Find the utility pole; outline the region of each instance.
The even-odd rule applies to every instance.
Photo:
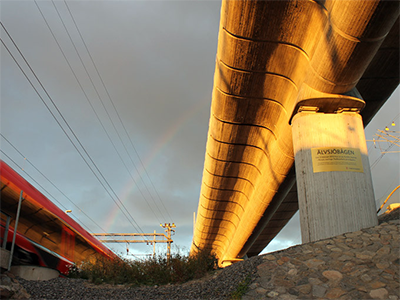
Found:
[[[382,154],[383,155],[387,153],[399,153],[400,151],[396,150],[388,151],[394,146],[400,147],[400,131],[390,130],[388,126],[387,127],[386,125],[385,130],[382,130],[378,129],[376,134],[375,135],[377,138],[374,137],[372,140],[366,140],[369,142],[373,142],[375,147],[375,149],[377,144]],[[390,125],[394,127],[396,125],[393,120],[392,124]]]
[[[146,243],[149,245],[153,245],[153,257],[155,257],[155,243],[167,243],[168,247],[168,251],[167,256],[168,259],[170,251],[170,245],[173,241],[171,238],[170,230],[167,237],[164,233],[156,233],[156,231],[153,233],[94,233],[90,235],[98,238],[103,237],[106,239],[97,239],[103,243]],[[110,239],[110,237],[120,237],[117,239]],[[171,228],[175,228],[175,224],[172,224]],[[153,237],[153,239],[149,239],[144,237]],[[132,238],[138,237],[138,239],[133,239]],[[119,238],[124,237],[125,239],[121,239]],[[132,239],[126,239],[128,237]]]
[[[164,224],[160,224],[161,227],[166,228],[165,232],[167,232],[167,259],[168,263],[170,261],[171,249],[171,243],[173,242],[171,238],[171,232],[175,232],[176,231],[171,228],[176,228],[175,224],[173,222],[172,225],[170,223],[166,223],[163,225]]]
[[[391,150],[394,145],[400,148],[400,131],[390,130],[387,125],[384,130],[377,129],[377,133],[374,135],[378,137],[371,140],[366,140],[369,142],[374,142],[375,149],[378,144],[381,155],[372,163],[371,168],[373,168],[380,160],[386,153],[399,153],[400,151],[397,147],[395,150]],[[376,212],[379,213],[386,203],[396,190],[400,189],[400,185],[393,189],[393,190],[382,204]],[[397,126],[393,120],[391,124],[392,127]],[[381,146],[382,144],[386,147]]]

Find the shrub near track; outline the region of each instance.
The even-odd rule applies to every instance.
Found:
[[[179,254],[172,254],[169,262],[164,256],[158,255],[154,257],[142,260],[135,260],[121,259],[112,261],[105,258],[98,259],[96,262],[86,261],[78,264],[70,269],[69,278],[82,278],[87,279],[96,284],[106,283],[115,284],[126,284],[135,286],[144,285],[160,285],[180,283],[203,277],[209,272],[217,269],[217,261],[216,256],[207,251],[201,250],[195,255],[187,256]]]

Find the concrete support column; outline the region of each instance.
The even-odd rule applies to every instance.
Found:
[[[303,243],[310,242],[377,225],[377,218],[372,181],[362,118],[358,113],[352,112],[333,113],[299,112],[293,117],[292,122],[294,152],[302,238]]]

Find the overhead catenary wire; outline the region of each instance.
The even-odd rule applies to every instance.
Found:
[[[371,170],[375,168],[376,166],[381,160],[386,153],[381,153],[381,154],[371,165]],[[386,149],[389,150],[393,147],[393,144],[392,144]]]
[[[381,150],[381,154],[371,165],[371,170],[375,168],[376,166],[381,160],[388,151],[389,150],[395,145],[395,143],[391,143],[388,147],[383,153]],[[393,119],[392,117],[392,122],[394,122],[400,115],[400,113],[398,113]],[[388,123],[386,127],[390,125]],[[382,131],[381,131],[382,133],[384,132]],[[374,143],[375,145],[375,142]]]
[[[30,84],[51,114],[64,133],[70,141],[74,147],[88,166],[89,168],[112,199],[118,207],[120,209],[121,209],[114,199],[112,197],[108,190],[106,188],[104,184],[97,175],[88,163],[87,161],[77,147],[60,123],[57,119],[54,114],[50,109],[47,104],[39,93],[38,91],[20,65],[12,54],[9,49],[5,44],[2,38],[1,40],[3,45],[9,53]],[[1,24],[5,30],[5,26],[1,23]],[[126,217],[125,213],[121,210]],[[134,226],[135,230],[137,228],[132,224]],[[127,218],[129,222],[131,221]]]
[[[400,139],[399,137],[394,134],[396,134],[400,133],[400,132],[392,131],[389,132],[393,134],[391,134],[382,130],[378,130],[378,132],[376,135],[382,139],[378,141],[388,144],[392,145],[390,146],[395,146],[393,145],[400,147]],[[382,153],[395,153],[400,151],[387,151],[389,150],[389,146],[387,149],[382,149],[382,148],[380,145],[379,147]],[[381,143],[378,144],[381,145]]]
[[[133,142],[117,109],[108,90],[93,58],[81,33],[73,15],[66,1],[64,0],[64,2],[67,8],[79,35],[85,47],[95,69],[105,91],[115,111],[127,137],[129,138],[130,144],[139,160],[141,165],[155,192],[162,205],[164,210],[167,214],[170,219],[172,220],[168,210],[164,204],[159,194],[140,157],[135,146],[134,146]],[[129,153],[125,148],[131,161],[137,171],[136,165],[133,162],[132,158]],[[158,210],[162,214],[160,210],[157,205]],[[113,126],[115,124],[112,122]],[[122,144],[124,144],[121,139]]]
[[[2,150],[0,148],[0,152],[2,152],[4,156],[5,156],[16,166],[20,169],[34,182],[39,186],[56,202],[65,210],[66,210],[66,207],[61,204],[63,203],[60,202],[49,192],[37,181],[19,165],[8,155]],[[93,232],[90,228],[75,215],[75,217],[82,226],[89,232]],[[100,229],[104,231],[97,223],[95,223]]]
[[[19,151],[16,146],[14,146],[1,132],[0,135],[17,153],[18,153],[22,156],[27,163],[28,163],[40,174],[55,188],[76,208],[101,230],[104,232],[106,232],[101,226],[88,215],[76,204],[62,191],[42,172],[28,159],[27,160],[26,156]],[[64,206],[53,196],[48,192],[46,191],[50,196],[66,210],[65,206]],[[28,176],[30,175],[26,173],[25,168],[21,168]],[[79,220],[77,216],[75,214],[75,217]],[[81,224],[85,224],[81,221],[80,222]],[[90,232],[94,232],[95,231],[89,230]],[[90,227],[86,225],[87,229],[88,228]],[[5,153],[6,157],[10,157],[6,155]],[[32,178],[31,175],[30,178]]]
[[[66,56],[53,32],[51,33],[64,57],[67,62],[70,69],[84,94],[86,99],[105,133],[117,154],[120,160],[140,193],[157,220],[160,223],[159,219],[134,178],[130,170],[121,155],[99,116],[80,82]],[[102,99],[84,62],[74,42],[64,21],[61,16],[60,12],[54,2],[52,1],[54,7],[60,20],[79,59],[99,99],[121,142],[124,147],[127,154],[130,155],[124,144],[120,135],[106,108]],[[152,196],[142,178],[140,177],[143,183],[147,189],[152,199]],[[46,20],[47,27],[48,26],[50,31],[52,31],[48,24]],[[137,172],[139,173],[135,164],[133,164]],[[42,13],[42,16],[45,20],[45,17]],[[162,213],[159,209],[159,211],[162,216]]]
[[[373,138],[372,140],[366,140],[372,143],[368,149],[369,156],[370,154],[370,149],[373,145],[377,149],[376,145],[377,143],[380,151],[380,155],[375,159],[373,163],[370,164],[371,168],[371,171],[376,167],[383,158],[385,154],[390,153],[394,153],[394,151],[388,151],[395,145],[400,146],[382,135],[386,135],[393,138],[397,141],[399,141],[399,138],[391,135],[382,130],[377,129],[377,133],[374,135],[378,137],[377,139]],[[377,212],[378,214],[388,199],[387,194],[393,187],[395,182],[398,181],[398,178],[393,178],[392,182],[387,185],[386,189],[383,193],[381,192],[382,196],[381,196],[375,200],[376,204],[380,207]],[[396,125],[395,120],[397,120],[400,115],[399,112],[395,117],[391,119],[390,125],[388,123],[385,128],[388,128],[388,126],[394,126]],[[391,144],[383,151],[381,145],[382,142],[387,143]],[[382,205],[379,203],[386,198]],[[399,131],[388,131],[394,133]]]
[[[68,128],[79,144],[82,148],[85,153],[107,185],[112,192],[119,201],[131,218],[137,225],[137,226],[134,225],[125,212],[118,203],[112,196],[110,192],[103,183],[83,155],[54,114],[34,85],[25,72],[22,67],[18,62],[15,57],[7,46],[2,38],[0,39],[3,45],[34,90],[57,123],[79,154],[89,168],[103,187],[120,210],[135,230],[143,232],[140,227],[133,218],[130,214],[117,195],[96,165],[72,129],[45,88],[28,62],[14,41],[2,22],[0,22],[2,27],[18,52],[47,96]]]
[[[81,147],[100,175],[121,205],[126,211],[126,212],[131,218],[136,225],[134,226],[135,230],[140,230],[143,234],[143,231],[120,199],[95,163],[78,138],[61,113],[56,105],[50,97],[49,98],[52,103],[56,108],[58,113],[59,113]],[[42,11],[39,6],[35,0],[36,7],[37,7],[50,32],[58,46],[67,63],[77,82],[85,96],[85,97],[89,103],[96,115],[98,117],[91,103],[77,76],[68,60],[57,39],[54,33],[46,19]],[[127,218],[129,222],[130,221],[119,205],[117,205],[118,207],[123,213]],[[116,204],[118,203],[112,198]],[[23,57],[22,53],[19,54]],[[30,68],[29,64],[25,61]],[[32,69],[30,70],[35,74]],[[14,42],[12,43],[16,46]],[[36,74],[35,78],[39,81],[36,77]],[[45,88],[41,85],[43,89]],[[49,96],[47,93],[46,91],[47,96]],[[131,225],[133,225],[131,221]]]
[[[67,210],[67,208],[60,202],[49,192],[37,181],[30,175],[26,172],[24,168],[22,167],[17,163],[6,153],[1,149],[0,148],[0,152],[5,156],[15,165],[23,172],[43,190],[49,195],[65,210]]]
[[[46,193],[56,202],[57,202],[60,207],[65,211],[67,211],[67,209],[60,201],[59,202],[55,196],[54,196],[36,180],[28,173],[27,174],[26,170],[17,163],[8,155],[4,151],[0,149],[0,152],[6,157],[18,168],[27,176],[34,182],[35,182],[37,186],[38,186]],[[75,215],[75,219],[84,227],[86,231],[91,232],[93,232],[88,225],[87,225],[83,222]]]
[[[0,152],[1,152],[15,165],[20,169],[34,182],[44,191],[56,202],[65,210],[67,210],[65,206],[60,202],[48,191],[37,181],[28,173],[27,174],[26,170],[19,165],[8,155],[2,150],[0,148]],[[90,227],[83,222],[75,215],[74,214],[75,219],[89,232],[94,233],[94,231],[90,229]],[[96,224],[99,228],[105,232],[106,231],[88,216],[78,207],[79,210],[83,213]],[[52,184],[53,184],[50,180],[39,171],[32,163],[28,161],[30,164]],[[63,193],[59,190],[63,195],[65,193]],[[70,199],[66,196],[69,201]]]

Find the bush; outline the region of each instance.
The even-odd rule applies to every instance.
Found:
[[[100,258],[95,261],[89,261],[83,262],[71,268],[69,277],[76,278],[85,278],[96,284],[104,283],[119,284],[130,284],[135,286],[142,285],[160,285],[181,283],[202,277],[217,268],[217,259],[210,251],[200,250],[196,255],[188,256],[184,256],[178,253],[171,255],[169,262],[165,257],[160,255],[143,260],[131,260],[119,258],[115,260],[110,260],[106,258]]]

